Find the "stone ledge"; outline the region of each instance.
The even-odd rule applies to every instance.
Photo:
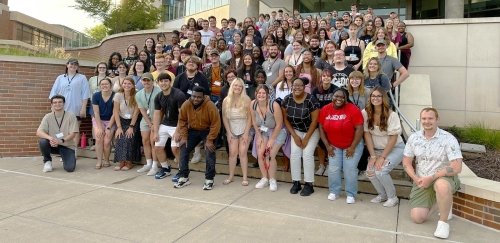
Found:
[[[0,61],[11,62],[31,63],[44,64],[59,64],[63,66],[66,65],[67,60],[65,59],[50,58],[40,57],[22,56],[4,55],[0,55]],[[83,67],[95,67],[98,63],[93,61],[81,60],[79,58],[79,65]],[[64,71],[64,68],[61,70]]]

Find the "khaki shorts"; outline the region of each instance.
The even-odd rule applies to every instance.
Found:
[[[434,181],[429,187],[425,188],[419,188],[418,186],[414,185],[411,191],[410,195],[410,199],[409,203],[411,208],[431,208],[436,202],[436,193],[434,189]],[[440,178],[449,182],[451,187],[452,193],[453,194],[460,189],[460,181],[457,175],[452,177],[444,177]]]

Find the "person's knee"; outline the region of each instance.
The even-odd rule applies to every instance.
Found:
[[[424,223],[427,217],[427,214],[424,212],[414,209],[412,209],[411,212],[411,218],[413,222],[417,224],[421,224]]]
[[[451,194],[450,186],[449,182],[444,179],[439,178],[439,179],[436,180],[434,184],[434,189],[437,195],[440,195]]]
[[[39,141],[39,145],[42,146],[50,146],[50,142],[49,140],[44,138],[40,138]]]

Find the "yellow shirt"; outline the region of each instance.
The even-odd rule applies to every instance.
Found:
[[[366,47],[363,53],[363,58],[362,56],[363,62],[363,69],[366,69],[367,63],[368,65],[368,60],[373,57],[378,57],[378,51],[376,50],[376,46],[372,43],[374,42],[370,42]],[[397,49],[394,43],[390,42],[390,44],[386,51],[387,55],[395,58],[398,59],[397,53]]]

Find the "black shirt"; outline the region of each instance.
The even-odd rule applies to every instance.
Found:
[[[155,110],[161,110],[164,115],[161,124],[172,127],[176,127],[178,122],[179,110],[183,103],[185,102],[186,98],[183,92],[176,88],[172,88],[170,94],[167,96],[164,95],[163,92],[158,93],[154,100]]]
[[[188,79],[186,71],[176,77],[174,82],[173,87],[181,90],[185,95],[186,99],[189,99],[193,90],[194,86],[200,86],[204,88],[205,90],[204,94],[206,95],[210,95],[210,91],[209,82],[205,76],[200,72],[197,72],[193,78]]]
[[[328,90],[323,90],[323,87],[321,83],[320,85],[312,90],[311,95],[315,97],[318,101],[320,104],[321,109],[324,106],[331,103],[333,99],[333,95],[336,90],[339,88],[332,84],[331,84]]]
[[[292,96],[293,95],[287,95],[282,102],[281,105],[286,111],[286,118],[290,123],[293,128],[301,132],[307,132],[312,121],[311,113],[316,110],[319,109],[320,105],[316,98],[310,94],[306,94],[305,100],[301,103],[296,103]]]

